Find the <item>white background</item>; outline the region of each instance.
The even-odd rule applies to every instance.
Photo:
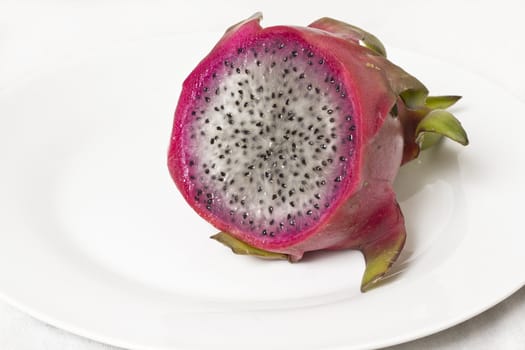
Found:
[[[194,1],[182,3],[171,1],[4,1],[0,2],[0,89],[19,83],[41,69],[88,53],[102,42],[116,42],[128,38],[139,38],[153,33],[196,32],[221,32],[230,25],[258,11],[264,12],[263,25],[288,24],[305,25],[322,16],[329,16],[360,26],[378,36],[387,47],[396,47],[440,58],[483,76],[493,84],[506,89],[509,94],[525,102],[524,67],[525,46],[523,42],[525,7],[518,1],[365,1],[248,1]],[[523,288],[511,298],[485,313],[461,325],[435,335],[395,348],[402,349],[436,348],[449,349],[491,349],[496,348],[525,349],[525,292]],[[43,324],[0,302],[0,349],[108,349],[103,345],[87,341]],[[495,115],[487,124],[504,122],[504,115]],[[480,101],[487,104],[504,104],[506,101]],[[504,142],[505,135],[494,135]],[[454,77],[449,84],[454,87]]]

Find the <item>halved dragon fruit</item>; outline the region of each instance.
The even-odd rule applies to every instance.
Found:
[[[187,202],[202,216],[222,232],[212,237],[227,245],[236,253],[275,259],[300,260],[305,252],[326,249],[357,249],[363,252],[367,264],[360,289],[366,291],[384,276],[398,256],[405,242],[404,220],[391,186],[400,165],[418,156],[419,150],[433,144],[443,135],[466,145],[469,141],[461,125],[445,108],[457,101],[457,96],[430,97],[423,84],[387,60],[384,47],[376,37],[356,27],[325,17],[305,27],[276,26],[263,29],[259,23],[261,15],[257,14],[228,29],[222,38],[185,81],[176,111],[168,159],[170,173]]]

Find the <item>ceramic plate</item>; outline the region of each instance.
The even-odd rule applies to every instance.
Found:
[[[173,113],[183,79],[218,38],[217,34],[197,34],[189,36],[163,36],[102,46],[89,55],[65,60],[1,88],[0,101],[0,294],[11,303],[39,319],[82,336],[131,349],[200,349],[205,348],[252,349],[353,349],[391,345],[424,336],[466,320],[505,298],[525,283],[521,197],[525,193],[523,183],[525,154],[522,150],[523,105],[490,83],[461,69],[439,61],[400,50],[391,50],[390,57],[427,84],[434,94],[463,94],[463,98],[454,110],[469,133],[471,145],[464,148],[447,141],[402,169],[395,186],[407,222],[408,242],[390,278],[378,288],[362,295],[358,289],[365,262],[358,252],[313,253],[298,265],[237,256],[208,238],[216,231],[188,208],[167,174],[166,157]]]

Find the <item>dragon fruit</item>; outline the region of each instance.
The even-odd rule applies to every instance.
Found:
[[[367,291],[386,274],[402,250],[406,236],[404,219],[392,188],[392,183],[401,165],[417,157],[421,149],[432,146],[444,135],[466,146],[467,136],[458,120],[445,109],[458,100],[458,96],[428,96],[428,91],[423,84],[387,59],[384,47],[376,37],[354,26],[329,18],[323,18],[305,27],[277,26],[262,29],[260,25],[261,14],[255,15],[229,28],[213,49],[185,80],[176,111],[168,157],[168,166],[172,177],[186,200],[197,213],[222,232],[211,237],[230,247],[235,253],[253,255],[263,258],[299,261],[305,252],[318,250],[357,249],[363,253],[366,263],[360,290]]]

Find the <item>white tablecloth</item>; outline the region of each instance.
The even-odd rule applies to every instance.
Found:
[[[127,36],[140,36],[144,31],[163,32],[202,30],[222,31],[229,25],[259,10],[265,13],[265,24],[305,24],[321,16],[336,17],[356,24],[374,32],[389,46],[394,46],[438,57],[476,72],[525,102],[525,69],[523,63],[525,52],[523,41],[525,9],[520,1],[476,1],[461,2],[452,0],[430,1],[372,1],[355,3],[347,2],[331,3],[326,1],[307,4],[304,0],[286,4],[282,1],[201,1],[181,4],[171,1],[133,1],[123,2],[114,0],[102,2],[84,1],[12,1],[0,2],[0,86],[15,80],[26,72],[37,70],[59,59],[67,59],[68,54],[78,54],[102,40],[120,39]],[[525,289],[523,288],[512,296],[493,308],[472,319],[445,331],[410,343],[397,346],[392,349],[525,349]],[[115,348],[81,338],[43,323],[0,301],[0,350],[53,349],[98,350]]]

